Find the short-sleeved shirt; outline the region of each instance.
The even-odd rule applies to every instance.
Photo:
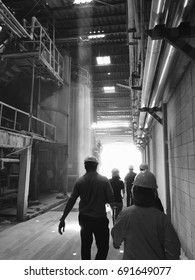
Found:
[[[105,217],[106,215],[106,206],[105,208],[106,203],[110,203],[114,201],[114,196],[112,188],[109,181],[106,177],[101,175],[95,171],[96,172],[87,172],[76,181],[71,197],[75,202],[78,197],[80,197],[79,208],[79,213],[85,215],[92,217]]]
[[[124,185],[123,181],[115,177],[111,178],[113,179],[109,179],[110,182],[114,192],[114,202],[117,202],[122,203],[122,200],[121,191],[124,190]]]
[[[135,172],[131,171],[129,172],[128,172],[124,179],[124,180],[126,184],[127,193],[128,192],[130,192],[133,185],[133,183],[134,179],[137,174]]]

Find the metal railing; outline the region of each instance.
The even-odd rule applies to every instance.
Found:
[[[63,83],[63,78],[64,62],[63,57],[58,50],[55,44],[49,36],[47,32],[35,17],[33,17],[32,20],[32,24],[29,26],[26,24],[25,28],[33,39],[31,40],[27,40],[23,41],[23,44],[26,49],[39,52],[39,57],[42,61],[47,67],[50,72],[62,83]]]
[[[55,140],[56,138],[56,127],[53,125],[33,116],[30,116],[30,114],[14,107],[0,101],[0,127],[8,130],[22,132],[38,134],[38,135],[48,139]],[[31,126],[31,131],[28,131],[29,123],[31,117],[31,121],[32,125]]]

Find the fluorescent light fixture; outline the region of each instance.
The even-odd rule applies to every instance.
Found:
[[[110,56],[105,56],[103,57],[98,57],[96,58],[97,60],[98,65],[109,65],[111,63],[110,58]]]
[[[129,122],[127,121],[120,121],[122,122],[116,121],[117,122],[111,121],[98,121],[97,123],[93,123],[91,127],[95,129],[99,129],[114,128],[129,127]]]
[[[83,4],[92,2],[94,0],[74,0],[74,4]]]
[[[107,86],[103,87],[104,91],[104,92],[108,93],[115,92],[115,87],[113,86],[110,87]]]
[[[89,35],[88,38],[91,39],[95,39],[104,38],[105,36],[105,34],[96,34],[92,35]]]

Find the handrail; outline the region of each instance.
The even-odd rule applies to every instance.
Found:
[[[27,46],[27,49],[32,49],[32,48],[37,50],[39,54],[39,57],[48,68],[51,73],[59,80],[63,83],[63,79],[64,61],[63,57],[50,37],[45,29],[39,22],[36,18],[37,17],[33,17],[31,25],[29,26],[26,25],[26,28],[29,32],[33,38],[34,39],[29,41],[27,40],[23,41],[24,46]]]
[[[0,127],[1,127],[14,131],[24,131],[28,132],[28,125],[30,117],[30,114],[26,112],[16,108],[1,101],[0,102]],[[49,123],[34,116],[32,116],[32,133],[34,133],[44,137],[47,138],[54,140],[56,139],[56,127],[53,125]]]

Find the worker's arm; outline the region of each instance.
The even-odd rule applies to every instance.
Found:
[[[106,203],[110,204],[111,206],[114,201],[114,194],[113,189],[109,181],[107,181],[105,191],[106,189]]]
[[[124,240],[125,233],[126,231],[127,221],[126,216],[124,211],[121,211],[117,218],[113,227],[111,231],[111,235],[113,239],[113,244],[114,248],[119,249],[121,245]]]
[[[166,259],[171,260],[178,260],[180,256],[181,251],[180,253],[181,247],[180,242],[178,236],[173,227],[171,223],[169,222],[167,222],[165,227],[164,236],[164,243],[165,255]]]
[[[60,218],[60,222],[58,227],[58,231],[61,235],[63,230],[64,233],[65,227],[65,220],[69,213],[72,209],[79,195],[79,193],[77,185],[75,185],[75,186],[71,195],[71,196],[68,201],[65,207],[62,217]]]

